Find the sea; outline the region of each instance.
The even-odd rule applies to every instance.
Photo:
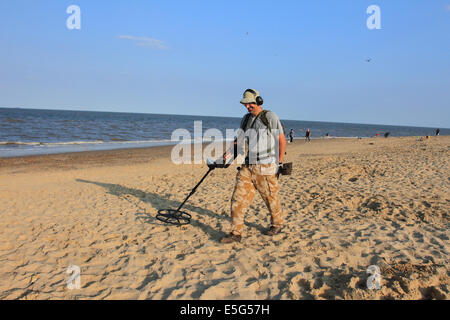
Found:
[[[172,140],[172,135],[176,129],[182,129],[190,135],[183,135],[184,143],[189,142],[185,138],[191,136],[191,142],[201,142],[202,138],[194,140],[194,122],[201,121],[201,128],[203,133],[209,129],[218,129],[226,140],[226,129],[238,129],[242,118],[183,115],[154,114],[111,112],[77,111],[14,108],[0,108],[0,157],[11,157],[97,150],[105,150],[172,145],[180,143],[179,138]],[[342,123],[290,120],[281,120],[287,132],[294,129],[294,139],[304,139],[306,129],[310,129],[312,139],[333,138],[337,137],[346,138],[362,138],[378,136],[383,137],[388,132],[389,137],[402,136],[420,136],[435,135],[436,128],[364,124]],[[440,135],[450,135],[450,129],[440,128]],[[204,138],[203,142],[212,141]]]

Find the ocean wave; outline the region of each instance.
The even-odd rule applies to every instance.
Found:
[[[0,146],[4,145],[8,146],[12,146],[29,145],[39,145],[42,143],[36,142],[14,142],[4,141],[0,141]]]
[[[168,143],[173,142],[169,139],[161,139],[159,140],[142,140],[138,141],[122,140],[105,141],[101,140],[87,141],[81,141],[59,142],[33,142],[11,141],[0,141],[0,146],[60,146],[75,145],[98,144],[134,144],[157,143]]]
[[[9,123],[24,123],[25,121],[21,119],[9,118],[5,118],[1,120],[4,122]]]
[[[69,145],[90,144],[96,144],[103,143],[103,141],[99,140],[97,141],[82,141],[62,142],[32,142],[12,141],[0,141],[0,146],[4,145],[5,146],[48,146],[65,145]]]
[[[59,142],[34,142],[12,141],[0,141],[0,147],[4,146],[9,147],[31,146],[38,147],[56,147],[60,146],[83,145],[124,145],[149,144],[170,145],[176,143],[190,144],[195,143],[222,142],[228,141],[228,140],[232,141],[234,139],[206,139],[197,138],[193,139],[176,140],[166,139],[139,140],[138,141],[113,139],[113,141],[93,140],[95,141],[81,141]]]

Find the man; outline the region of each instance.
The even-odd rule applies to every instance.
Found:
[[[244,140],[248,140],[248,152],[245,163],[240,169],[236,178],[236,183],[231,201],[232,233],[221,239],[222,243],[240,242],[242,238],[242,232],[245,214],[251,203],[257,190],[260,194],[271,214],[271,227],[265,234],[272,236],[281,232],[283,221],[282,210],[278,194],[279,188],[277,177],[278,170],[284,158],[286,147],[286,139],[283,127],[276,113],[262,109],[263,101],[257,90],[247,89],[241,101],[249,113],[241,120],[241,132],[237,139],[238,146]],[[227,151],[223,157],[227,158],[231,157],[231,151]]]

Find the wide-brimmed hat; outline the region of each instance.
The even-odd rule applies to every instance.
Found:
[[[254,89],[248,89],[244,92],[243,97],[243,99],[239,102],[242,104],[247,104],[252,103],[257,104],[256,98],[260,95],[258,91]]]

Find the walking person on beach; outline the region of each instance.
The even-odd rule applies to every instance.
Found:
[[[305,137],[307,142],[310,142],[310,138],[311,134],[310,129],[307,129],[306,134],[305,132]]]
[[[277,174],[284,159],[286,147],[286,139],[283,127],[277,115],[273,112],[262,109],[263,100],[256,89],[246,89],[241,102],[249,112],[242,119],[241,124],[242,134],[237,139],[238,145],[242,141],[248,141],[248,151],[246,155],[245,162],[237,173],[235,186],[231,201],[232,230],[230,234],[221,239],[221,243],[241,242],[244,223],[244,218],[257,190],[264,201],[271,215],[271,227],[264,234],[271,236],[281,233],[283,218],[280,200],[278,194],[280,188],[278,184]],[[233,151],[229,150],[224,154],[224,158],[230,157]],[[260,145],[267,146],[266,150]]]
[[[438,129],[440,128],[436,129],[436,136],[439,136],[440,134],[440,129]]]
[[[289,133],[290,143],[292,143],[293,142],[294,130],[292,129],[291,128]]]

